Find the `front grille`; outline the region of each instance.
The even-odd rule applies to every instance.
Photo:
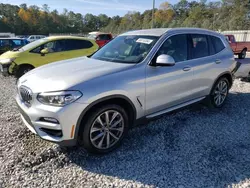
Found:
[[[29,88],[22,86],[19,88],[19,93],[20,97],[26,105],[30,106],[32,99],[32,92]]]

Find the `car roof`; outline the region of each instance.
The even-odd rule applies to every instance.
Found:
[[[0,40],[5,39],[18,40],[24,40],[26,39],[15,37],[11,37],[7,38],[0,38]]]
[[[51,40],[66,39],[70,39],[85,40],[91,40],[85,37],[71,36],[48,36],[50,37],[46,37],[46,39]]]
[[[110,33],[100,32],[91,32],[88,34],[93,35],[107,34],[110,35]]]
[[[125,33],[121,34],[122,35],[141,35],[156,36],[160,36],[167,32],[167,31],[171,29],[168,28],[158,28],[154,29],[150,29],[138,30],[129,31]]]
[[[129,31],[125,33],[121,34],[122,35],[144,35],[153,36],[157,36],[159,37],[168,32],[170,33],[181,32],[196,32],[210,34],[219,34],[217,32],[205,29],[197,28],[157,28],[153,29],[149,29],[139,30]]]

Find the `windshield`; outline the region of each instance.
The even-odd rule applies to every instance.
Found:
[[[92,39],[94,39],[95,40],[97,36],[96,34],[89,34],[87,37],[87,38]]]
[[[36,47],[40,44],[42,44],[46,42],[47,41],[49,40],[45,38],[39,40],[37,40],[26,45],[19,49],[24,51],[32,49]]]
[[[129,63],[133,64],[138,63],[144,60],[147,55],[158,39],[160,37],[152,36],[132,35],[130,36],[120,36],[114,39],[94,54],[91,58],[106,61],[122,63]]]

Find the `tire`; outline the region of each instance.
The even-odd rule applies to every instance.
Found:
[[[221,108],[225,103],[227,99],[229,91],[230,86],[229,83],[228,79],[224,77],[222,77],[215,83],[209,96],[209,98],[208,102],[209,106],[216,108]]]
[[[129,123],[128,116],[126,112],[121,106],[115,105],[106,105],[99,108],[92,112],[89,117],[85,124],[81,125],[80,133],[80,143],[88,152],[96,154],[102,154],[110,152],[117,148],[121,143],[123,139],[126,135],[128,131]],[[109,121],[112,124],[107,125],[107,121],[106,116],[108,113]],[[112,120],[116,113],[118,113],[113,121]],[[122,121],[115,126],[114,125],[121,120]]]
[[[18,79],[25,74],[34,68],[35,67],[33,67],[30,65],[23,65],[25,66],[20,66],[17,70],[15,75],[17,79]]]
[[[241,59],[245,59],[247,50],[246,49],[242,49],[244,50],[239,54],[238,53],[238,58]]]

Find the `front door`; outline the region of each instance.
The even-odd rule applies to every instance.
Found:
[[[169,37],[163,44],[159,50],[156,54],[152,61],[156,61],[157,57],[162,54],[169,55],[173,57],[176,63],[174,66],[165,67],[155,66],[147,66],[146,71],[146,115],[148,115],[165,109],[188,101],[193,99],[192,94],[194,89],[192,84],[193,76],[193,72],[192,67],[188,60],[189,56],[188,49],[188,38],[186,34],[180,34]]]
[[[56,41],[51,41],[44,44],[30,51],[29,58],[30,64],[34,65],[36,67],[44,65],[50,63],[66,59],[68,59],[64,56],[66,56],[65,51],[66,47],[65,44],[65,40],[54,40]],[[44,49],[47,48],[49,52],[50,53],[44,54],[42,54],[40,53],[42,49]]]

